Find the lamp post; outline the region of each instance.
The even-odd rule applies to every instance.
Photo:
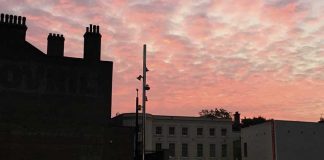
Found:
[[[142,149],[142,159],[145,160],[145,149],[146,143],[145,139],[146,135],[145,133],[146,123],[146,87],[145,89],[146,85],[146,46],[144,43],[143,50],[143,81],[142,96],[142,125],[143,123],[142,132],[142,144],[143,142]]]
[[[149,71],[146,66],[146,44],[144,44],[143,49],[143,74],[138,76],[137,78],[138,80],[142,80],[142,160],[145,160],[145,145],[146,147],[145,142],[146,144],[145,140],[146,134],[145,136],[146,120],[146,103],[147,99],[146,92],[148,90],[150,90],[150,88],[148,84],[146,84],[146,72],[148,72]]]

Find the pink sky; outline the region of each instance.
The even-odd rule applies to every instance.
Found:
[[[141,87],[136,78],[141,72],[142,48],[143,44],[147,44],[148,56],[148,82],[151,87],[148,96],[147,111],[156,114],[197,116],[199,111],[205,108],[222,107],[232,112],[239,111],[243,117],[262,116],[268,118],[307,121],[318,121],[324,109],[324,1],[319,0],[191,0],[86,0],[12,0],[8,1],[0,0],[0,12],[26,16],[28,28],[27,39],[46,53],[47,35],[51,32],[65,34],[65,55],[71,57],[82,57],[83,51],[83,34],[87,25],[92,24],[100,25],[102,37],[102,60],[114,61],[113,98],[113,116],[117,113],[134,112],[136,89]]]

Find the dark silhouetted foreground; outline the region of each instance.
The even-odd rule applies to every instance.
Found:
[[[0,159],[21,160],[46,160],[117,159],[131,159],[133,152],[133,128],[117,127],[110,123],[112,84],[113,63],[108,61],[100,61],[100,55],[101,35],[99,31],[99,26],[91,25],[86,30],[84,37],[84,59],[64,57],[64,35],[49,33],[47,55],[25,40],[27,28],[25,17],[1,14],[0,25],[0,140]]]

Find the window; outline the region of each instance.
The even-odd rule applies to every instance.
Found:
[[[184,157],[188,157],[188,144],[184,143],[182,145],[182,152],[181,156]]]
[[[183,136],[187,136],[188,134],[188,128],[184,127],[182,129],[182,134]]]
[[[169,127],[169,135],[175,135],[175,127]]]
[[[215,136],[215,128],[210,128],[209,131],[209,135],[211,136]]]
[[[140,134],[142,134],[142,127],[143,126],[139,125],[138,132]]]
[[[244,157],[247,157],[248,156],[247,149],[247,143],[244,143]]]
[[[156,151],[161,151],[162,149],[162,144],[160,143],[156,143],[155,147]]]
[[[156,133],[155,131],[156,135],[161,135],[162,133],[162,127],[161,126],[157,126],[156,129]]]
[[[169,143],[169,148],[170,156],[174,157],[175,155],[175,143]]]
[[[227,129],[226,128],[222,128],[221,131],[221,136],[226,136],[227,134]]]
[[[197,144],[197,157],[202,157],[203,155],[203,144]]]
[[[209,156],[212,157],[216,157],[216,145],[214,144],[210,144],[210,149],[209,147],[210,151],[209,154],[210,152]]]
[[[226,144],[222,144],[222,151],[221,149],[222,153],[222,157],[226,157],[227,155],[227,145]]]
[[[197,134],[198,136],[202,136],[203,134],[203,128],[197,128]]]

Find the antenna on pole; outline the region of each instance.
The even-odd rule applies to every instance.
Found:
[[[139,128],[138,119],[139,103],[138,94],[138,90],[136,87],[136,104],[135,108],[136,112],[135,132],[136,132],[135,135],[135,160],[139,160],[139,145],[138,138]]]
[[[142,93],[143,94],[142,97],[142,126],[143,124],[142,131],[142,159],[145,160],[145,155],[146,143],[145,139],[146,135],[145,133],[146,123],[146,74],[147,70],[146,63],[146,44],[144,44],[143,49],[143,75],[142,79],[143,84]]]
[[[146,44],[144,44],[143,49],[143,74],[138,76],[136,79],[138,79],[140,82],[142,79],[142,106],[138,105],[136,106],[139,108],[141,108],[135,111],[137,111],[141,109],[141,110],[142,110],[142,160],[145,160],[145,147],[146,149],[145,141],[146,119],[146,101],[148,101],[146,94],[146,91],[149,90],[150,90],[150,86],[146,83],[146,72],[150,71],[149,70],[146,66]],[[137,91],[137,97],[138,97],[138,88]],[[137,102],[138,102],[138,98],[137,98]]]
[[[138,88],[136,88],[136,96],[138,99]]]

